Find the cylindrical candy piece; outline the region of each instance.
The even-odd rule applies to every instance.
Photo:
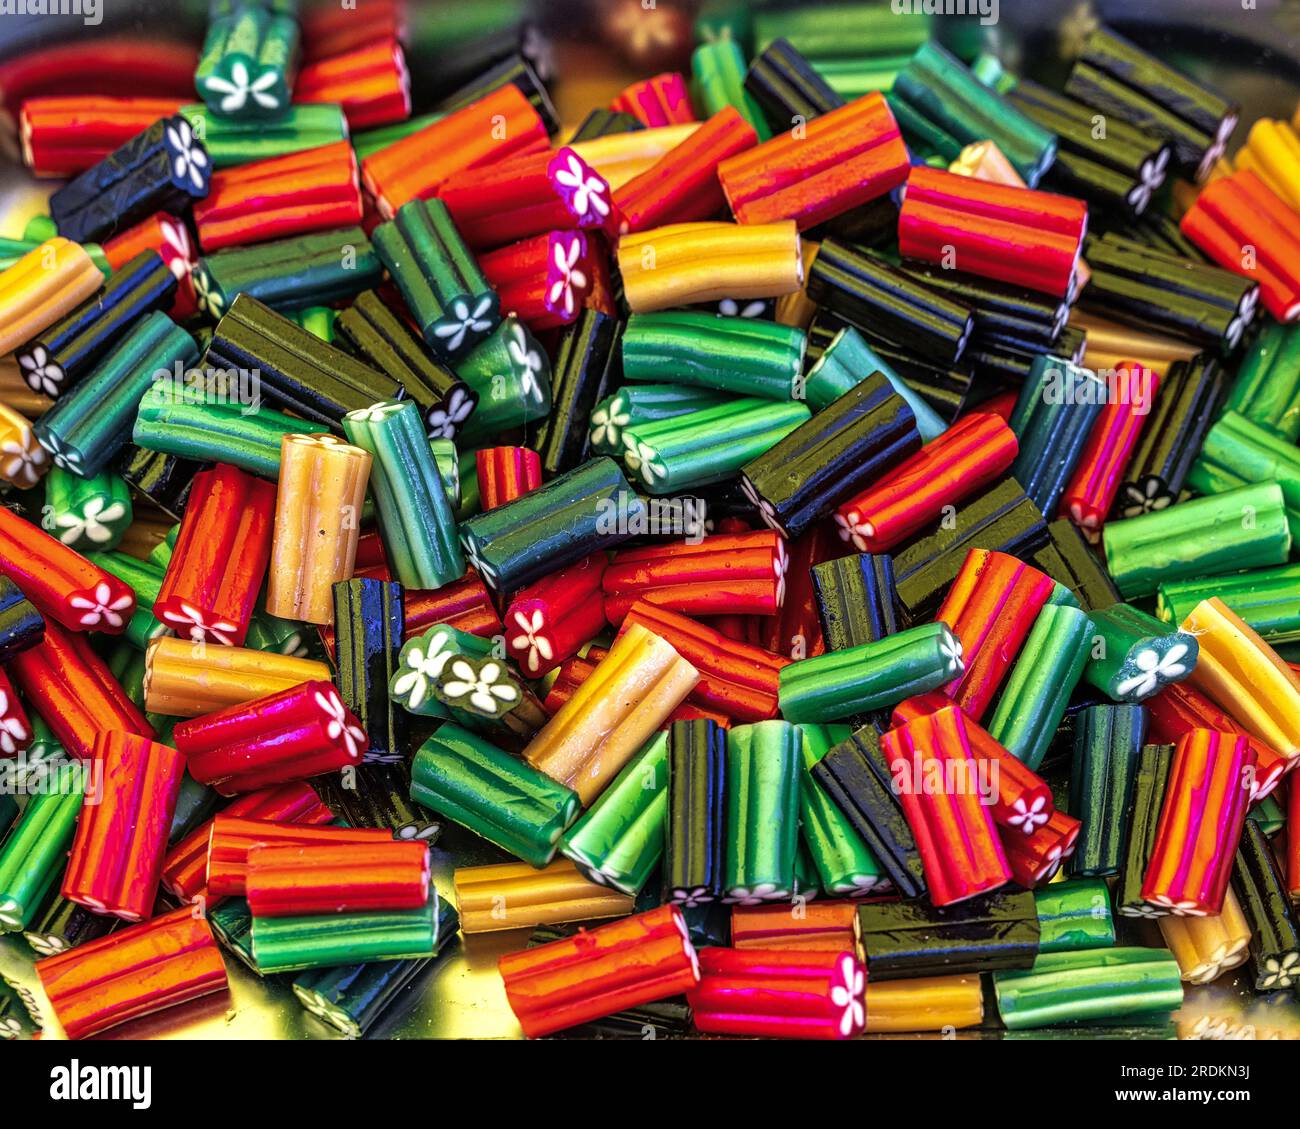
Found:
[[[1242,736],[1197,728],[1178,739],[1167,790],[1141,892],[1142,899],[1180,915],[1205,916],[1221,912],[1225,891],[1231,874],[1234,852],[1242,832],[1250,791],[1249,779],[1256,755]]]
[[[254,918],[338,914],[416,909],[425,905],[429,895],[430,863],[427,843],[390,841],[371,845],[255,846],[249,849],[244,892]]]
[[[443,724],[417,751],[412,768],[411,798],[418,803],[467,827],[539,869],[553,858],[563,831],[573,822],[582,807],[577,793],[455,724]]]
[[[594,672],[527,746],[523,755],[528,764],[576,791],[587,807],[699,681],[699,673],[666,642],[638,624],[623,632]]]
[[[298,686],[176,725],[172,735],[177,748],[185,756],[190,775],[199,782],[209,784],[223,794],[232,795],[326,773],[359,762],[368,738],[354,716],[346,709],[332,683],[306,681]]]
[[[186,907],[37,962],[36,972],[64,1032],[72,1039],[88,1037],[125,1022],[223,990],[228,986],[225,966],[206,920]]]
[[[169,637],[155,639],[146,647],[144,679],[145,708],[150,712],[175,717],[197,717],[287,689],[306,681],[327,681],[330,677],[329,666],[318,661],[245,648],[197,645],[190,641]]]
[[[60,774],[57,787],[29,796],[21,816],[9,831],[0,848],[0,933],[23,930],[30,925],[50,890],[56,889],[66,864],[67,854],[82,807],[86,778],[75,766],[53,770]]]
[[[333,617],[333,585],[352,576],[372,458],[370,451],[323,435],[287,435],[283,438],[266,603],[269,615],[326,625]]]
[[[1089,612],[1095,633],[1089,662],[1084,671],[1085,680],[1117,701],[1140,702],[1150,697],[1166,685],[1183,680],[1191,674],[1198,660],[1199,648],[1195,635],[1184,630],[1172,631],[1162,628],[1160,621],[1126,603],[1117,603],[1109,607]]]
[[[1146,732],[1146,710],[1133,704],[1104,704],[1084,709],[1075,717],[1073,759],[1070,783],[1070,813],[1083,824],[1070,865],[1070,874],[1092,877],[1117,873],[1122,865],[1132,791]]]
[[[696,1029],[713,1034],[811,1039],[847,1039],[861,1032],[865,1024],[866,969],[852,952],[772,951],[710,947],[700,951],[700,981],[688,994]]]
[[[540,870],[521,862],[457,868],[452,876],[462,932],[466,934],[539,927],[543,925],[625,916],[634,908],[631,896],[592,882],[569,858],[555,860]]]
[[[666,858],[665,885],[670,901],[689,907],[713,902],[723,895],[725,829],[726,825],[727,732],[708,719],[674,722],[669,731],[667,815],[664,844]]]
[[[141,921],[150,915],[157,892],[170,829],[185,766],[177,750],[128,733],[100,733],[89,766],[99,776],[93,801],[83,807],[62,886],[63,896],[95,911],[131,921]]]
[[[794,892],[794,872],[798,841],[799,778],[802,765],[802,735],[797,728],[780,720],[733,728],[727,732],[725,792],[727,837],[723,877],[724,901],[745,904],[788,899]]]
[[[532,1038],[550,1034],[621,1010],[668,997],[692,988],[699,980],[698,960],[679,908],[665,906],[564,939],[501,957],[498,964],[509,1002],[526,1036]]]

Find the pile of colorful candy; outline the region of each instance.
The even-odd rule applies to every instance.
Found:
[[[1194,985],[1244,964],[1256,991],[1290,988],[1300,973],[1300,833],[1278,834],[1300,815],[1300,671],[1283,657],[1300,637],[1300,328],[1300,142],[1289,123],[1259,120],[1231,164],[1223,155],[1239,113],[1216,93],[1103,27],[1089,33],[1059,90],[941,46],[929,22],[879,3],[703,13],[690,69],[640,80],[578,123],[561,124],[519,23],[423,55],[414,99],[396,6],[217,0],[186,91],[30,93],[16,108],[31,172],[66,179],[21,237],[0,242],[0,433],[0,768],[0,929],[27,937],[52,1018],[76,1038],[225,989],[231,955],[261,977],[288,973],[304,1008],[360,1036],[459,935],[523,929],[498,971],[525,1035],[640,1029],[818,1038],[1002,1024],[1008,1031],[1097,1021],[1159,1035]],[[450,889],[433,887],[430,846],[451,822],[517,861],[457,867]]]

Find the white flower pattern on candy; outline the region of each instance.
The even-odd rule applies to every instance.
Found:
[[[29,353],[19,354],[18,362],[27,383],[33,391],[52,397],[57,396],[62,386],[63,371],[60,365],[52,363],[46,348],[38,343]]]
[[[778,537],[776,551],[774,559],[774,573],[777,581],[776,590],[776,602],[779,607],[783,606],[786,592],[786,582],[789,566],[789,558],[784,539]]]
[[[1282,958],[1268,957],[1264,963],[1265,976],[1260,978],[1260,989],[1290,988],[1300,975],[1300,952],[1287,952]]]
[[[1140,170],[1139,181],[1128,193],[1127,200],[1135,215],[1142,215],[1154,194],[1164,183],[1171,150],[1167,148],[1161,150],[1155,161],[1145,162]]]
[[[688,890],[683,888],[675,888],[672,893],[671,901],[686,908],[692,908],[711,903],[715,900],[715,894],[706,886],[697,886]]]
[[[1188,645],[1179,643],[1172,646],[1164,655],[1160,655],[1151,647],[1139,653],[1135,661],[1139,673],[1120,682],[1116,688],[1116,693],[1120,698],[1136,702],[1151,696],[1165,683],[1174,681],[1188,672],[1188,665],[1182,661],[1188,650]]]
[[[1244,332],[1254,317],[1260,291],[1256,289],[1249,292],[1244,296],[1241,307],[1231,320],[1225,331],[1224,336],[1225,343],[1229,349],[1235,348]]]
[[[65,447],[57,435],[50,433],[37,435],[38,440],[52,458],[55,466],[78,475],[82,474],[81,461],[81,453]]]
[[[497,574],[495,568],[482,558],[477,545],[472,545],[468,538],[462,537],[462,546],[469,563],[482,578],[489,587],[496,588]]]
[[[689,934],[689,929],[682,914],[678,911],[673,914],[674,921],[682,938],[685,952],[689,958],[692,966],[695,981],[698,982],[700,975],[700,969],[698,955]]]
[[[165,131],[166,138],[172,149],[173,173],[180,180],[189,180],[196,189],[202,189],[207,181],[207,174],[203,171],[208,168],[209,160],[205,151],[200,147],[195,145],[193,132],[189,123],[183,119],[179,122],[168,126]]]
[[[222,317],[223,298],[215,283],[205,269],[200,266],[194,268],[191,274],[191,278],[195,293],[195,298],[199,309],[215,319]]]
[[[63,531],[58,536],[62,543],[72,546],[84,538],[96,545],[105,544],[112,540],[113,531],[109,526],[126,514],[125,504],[116,501],[107,505],[102,497],[94,497],[87,502],[81,514],[67,513],[59,515],[55,520],[55,525]]]
[[[398,674],[392,684],[392,693],[404,699],[407,711],[416,711],[429,698],[431,685],[440,677],[447,664],[455,654],[449,647],[449,636],[432,632],[423,638],[424,646],[415,643],[404,649],[401,658],[408,669]]]
[[[580,220],[587,220],[593,213],[603,218],[610,214],[610,204],[604,195],[608,190],[607,182],[579,159],[576,153],[570,152],[566,168],[561,168],[554,174],[556,182],[569,190],[569,207]]]
[[[519,377],[521,392],[529,398],[540,401],[542,397],[539,377],[543,366],[543,361],[537,351],[529,347],[527,334],[522,324],[516,321],[511,327],[511,333],[507,348],[510,358],[520,369]]]
[[[862,552],[868,551],[864,538],[867,531],[860,523],[861,517],[858,511],[852,510],[846,515],[836,511],[834,518],[841,541],[852,542],[855,548]]]
[[[365,408],[355,410],[346,414],[345,419],[357,423],[379,423],[402,408],[405,402],[392,402],[384,401]]]
[[[38,443],[24,444],[14,440],[6,440],[0,447],[0,454],[6,458],[2,468],[3,477],[20,487],[34,485],[40,477],[39,468],[45,466],[47,459],[47,451]]]
[[[583,290],[587,284],[587,275],[576,266],[583,250],[584,242],[580,236],[574,235],[566,249],[563,239],[556,239],[553,245],[553,270],[547,296],[548,302],[553,311],[558,306],[558,311],[566,318],[572,317],[577,303],[575,292]]]
[[[1039,826],[1045,825],[1050,820],[1050,813],[1046,811],[1047,805],[1046,797],[1037,796],[1032,803],[1027,805],[1023,797],[1017,799],[1013,807],[1013,814],[1009,816],[1007,821],[1011,826],[1019,828],[1024,834],[1029,835]]]
[[[49,934],[41,934],[32,932],[23,934],[31,948],[41,956],[52,956],[67,951],[67,944],[62,939]]]
[[[863,970],[851,957],[845,956],[841,961],[838,969],[841,981],[832,987],[831,1002],[835,1007],[844,1009],[839,1026],[841,1037],[847,1037],[857,1030],[861,1030],[865,1024],[865,975]]]
[[[22,1032],[22,1028],[16,1018],[10,1017],[0,1018],[0,1038],[9,1041],[17,1040]]]
[[[626,400],[620,394],[610,400],[607,406],[600,407],[591,414],[590,421],[592,425],[590,440],[593,446],[599,447],[618,448],[622,441],[622,431],[631,421],[630,413],[626,409]]]
[[[317,703],[329,719],[326,730],[327,738],[331,740],[342,740],[347,750],[349,757],[355,759],[361,744],[367,736],[360,727],[349,722],[346,708],[337,694],[316,692],[314,696]]]
[[[276,85],[278,75],[270,69],[253,80],[244,61],[237,60],[231,67],[229,80],[217,74],[209,76],[205,84],[207,90],[223,96],[219,104],[220,111],[229,115],[244,109],[250,97],[260,107],[267,110],[277,109],[280,105],[280,99],[266,92]],[[181,172],[178,166],[177,175]]]
[[[451,353],[460,352],[470,331],[476,334],[486,333],[492,329],[492,320],[487,316],[493,303],[490,296],[482,295],[472,309],[465,298],[459,297],[453,300],[443,319],[434,326],[434,334],[442,343],[445,349]]]
[[[1146,513],[1166,508],[1174,501],[1167,493],[1163,492],[1161,482],[1153,476],[1149,476],[1140,484],[1129,483],[1124,486],[1124,502],[1121,515],[1126,518],[1136,517]]]
[[[734,298],[721,299],[718,308],[719,315],[752,319],[761,317],[767,308],[766,302],[762,299],[751,301],[742,307]]]
[[[459,427],[473,412],[475,403],[463,388],[455,387],[442,408],[437,408],[430,412],[427,418],[427,431],[430,438],[455,439]]]
[[[554,658],[554,649],[548,637],[541,632],[545,624],[545,618],[541,609],[536,609],[529,618],[521,610],[514,613],[514,621],[522,634],[516,636],[511,643],[512,649],[526,651],[525,664],[530,674],[536,675],[541,669],[542,661],[549,662]]]
[[[221,620],[209,624],[200,610],[182,601],[179,612],[169,610],[163,611],[163,619],[179,628],[187,629],[190,640],[194,642],[205,642],[210,634],[221,645],[234,645],[234,634],[237,630],[237,625]]]
[[[520,692],[509,680],[508,674],[499,662],[491,661],[476,670],[473,664],[465,659],[457,658],[452,661],[450,668],[451,679],[444,678],[440,685],[443,692],[452,698],[467,699],[470,706],[486,715],[494,717],[501,715],[503,706],[513,707],[521,698]]]
[[[100,582],[89,596],[74,596],[69,599],[69,606],[83,612],[78,621],[82,626],[91,627],[98,626],[101,620],[114,628],[120,628],[124,622],[121,612],[133,605],[135,597],[129,592],[114,598],[108,582]]]
[[[959,638],[949,632],[941,638],[939,645],[940,652],[947,660],[949,672],[954,675],[960,674],[964,671],[963,654],[963,646]]]

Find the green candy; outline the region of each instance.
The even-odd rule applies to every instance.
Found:
[[[688,414],[632,426],[623,432],[623,460],[630,473],[637,474],[651,494],[667,494],[734,478],[745,464],[765,453],[812,416],[803,404],[749,398],[732,400]]]
[[[936,689],[962,673],[961,645],[946,625],[939,622],[917,626],[871,642],[792,663],[781,670],[779,678],[779,706],[783,717],[790,722],[831,722],[890,707],[909,697]]]
[[[957,58],[933,41],[922,45],[896,78],[890,91],[890,105],[902,104],[950,138],[957,148],[982,140],[993,141],[1032,189],[1056,158],[1057,137],[1018,111],[992,89],[982,84]],[[906,136],[908,128],[900,119],[899,124]]]
[[[277,311],[285,312],[347,299],[380,284],[384,270],[376,250],[361,228],[354,226],[307,234],[251,246],[230,247],[202,257],[192,272],[197,304],[211,318],[220,319],[239,294],[247,294]]]
[[[295,15],[273,11],[270,6],[256,3],[238,3],[211,17],[195,74],[195,87],[209,109],[217,115],[242,119],[275,118],[291,103],[291,77],[296,64],[300,33]]]
[[[442,725],[417,751],[411,769],[411,800],[464,826],[532,865],[540,868],[552,860],[563,832],[579,814],[580,803],[576,793],[461,727],[450,723]]]
[[[1245,354],[1224,405],[1224,411],[1236,413],[1294,443],[1300,438],[1300,326],[1285,326],[1269,321]]]
[[[395,577],[408,589],[437,589],[464,576],[465,566],[452,513],[418,408],[410,401],[382,403],[345,415],[342,428],[350,441],[373,454],[370,484],[374,493],[385,544]]]
[[[1066,606],[1046,605],[1039,613],[1010,674],[991,721],[987,726],[988,732],[1014,756],[1036,771],[1045,755],[1089,657],[1089,641],[1094,627],[1090,618],[1078,609]]]
[[[1286,562],[1292,542],[1282,490],[1275,482],[1246,486],[1208,497],[1194,499],[1133,518],[1105,524],[1103,538],[1106,562],[1115,585],[1125,599],[1153,594],[1160,584],[1282,564]]]
[[[626,387],[601,401],[590,415],[590,440],[592,452],[620,457],[633,448],[626,438],[628,429],[645,423],[662,421],[688,415],[728,401],[722,394],[687,386],[648,384]]]
[[[1283,810],[1274,795],[1270,793],[1252,807],[1248,813],[1248,818],[1259,824],[1261,831],[1270,838],[1282,829],[1286,822]]]
[[[394,219],[377,227],[372,236],[376,252],[399,289],[426,343],[449,361],[465,355],[496,328],[501,319],[499,300],[456,228],[445,205],[440,200],[412,200],[399,208]]]
[[[1206,434],[1199,457],[1192,465],[1187,476],[1187,486],[1202,495],[1213,495],[1254,483],[1276,482],[1282,491],[1293,544],[1300,533],[1300,450],[1290,441],[1230,410],[1224,414]]]
[[[200,394],[178,393],[161,384],[150,389],[140,402],[132,438],[136,446],[200,462],[209,461],[226,463],[263,478],[278,479],[283,435],[303,433],[311,427],[302,420],[260,404],[241,404],[218,399],[205,402]]]
[[[1082,709],[1074,720],[1073,759],[1069,785],[1069,813],[1082,823],[1073,853],[1068,862],[1069,873],[1088,877],[1118,874],[1123,861],[1130,805],[1147,726],[1146,709],[1138,704],[1105,704]]]
[[[55,465],[83,477],[91,478],[103,470],[128,440],[139,402],[160,374],[170,374],[175,366],[186,368],[198,361],[198,350],[192,338],[160,311],[153,311],[135,323],[87,376],[62,396],[34,425],[33,432],[52,457]]]
[[[456,373],[478,395],[477,407],[458,432],[458,440],[466,446],[485,445],[498,441],[501,433],[547,416],[551,409],[552,396],[550,359],[526,326],[512,313],[483,341],[454,365]]]
[[[117,545],[133,520],[133,510],[129,488],[120,476],[102,472],[89,478],[81,477],[55,466],[45,478],[45,502],[42,525],[62,543],[82,553],[91,550],[110,551]]]
[[[911,55],[887,55],[876,58],[866,57],[855,59],[819,59],[812,64],[815,71],[846,103],[873,92],[887,93],[893,86],[898,74],[910,61]]]
[[[493,653],[492,641],[471,635],[447,624],[437,624],[424,633],[405,642],[400,650],[397,666],[389,685],[389,697],[412,714],[446,719],[450,712],[436,697],[434,691],[448,663],[455,657],[485,658]]]
[[[300,326],[321,340],[327,343],[334,343],[334,323],[336,314],[334,310],[328,307],[314,306],[297,311],[294,318]]]
[[[762,52],[775,38],[785,38],[802,54],[812,60],[872,57],[883,55],[909,56],[928,40],[931,33],[932,19],[920,3],[911,4],[911,11],[874,0],[853,2],[822,6],[797,5],[768,8],[760,7],[753,14],[755,49]]]
[[[250,969],[260,976],[262,972],[257,963],[252,946],[252,917],[246,900],[241,897],[229,897],[221,900],[216,907],[208,911],[207,919],[217,940]]]
[[[805,724],[799,726],[802,736],[802,767],[800,783],[800,818],[802,841],[819,877],[821,888],[832,897],[858,897],[890,885],[890,880],[877,859],[841,811],[811,774],[812,768],[833,746],[850,737],[851,729],[846,725],[823,725]]]
[[[458,525],[481,511],[481,499],[477,476],[477,466],[476,451],[466,450],[459,453],[458,466],[459,501],[455,515]]]
[[[665,730],[655,735],[628,763],[594,803],[562,836],[559,849],[592,881],[634,896],[644,887],[663,855],[668,807],[668,735]]]
[[[1166,627],[1165,623],[1125,603],[1117,603],[1108,608],[1089,613],[1093,622],[1094,634],[1083,678],[1117,702],[1140,702],[1152,696],[1167,684],[1179,682],[1188,677],[1195,667],[1200,647],[1193,635]]]
[[[1055,882],[1033,891],[1040,929],[1039,952],[1048,953],[1100,948],[1115,945],[1115,928],[1108,888],[1102,879],[1083,878],[1064,882]]]
[[[702,117],[707,118],[731,106],[754,128],[760,142],[768,140],[772,135],[760,106],[745,88],[744,82],[748,67],[744,54],[738,44],[729,41],[702,44],[692,55],[692,86],[695,101],[702,111]]]
[[[445,904],[431,885],[428,904],[414,910],[251,918],[251,947],[256,968],[263,975],[346,964],[431,957],[437,954],[448,932],[454,932],[459,922],[454,910]]]
[[[1167,949],[1109,948],[1050,953],[1040,956],[1029,970],[998,971],[992,975],[999,1013],[1004,1024],[1012,1030],[1055,1025],[1073,1021],[1107,1019],[1172,1011],[1182,1006],[1183,992],[1178,963]]]
[[[1195,579],[1161,584],[1157,591],[1156,614],[1162,621],[1180,625],[1197,605],[1207,598],[1218,597],[1231,610],[1239,616],[1267,642],[1274,645],[1300,640],[1300,564],[1213,578],[1209,580]]]
[[[628,381],[676,382],[779,401],[794,400],[807,343],[804,331],[772,322],[686,311],[634,314],[628,320],[623,339],[624,376]]]
[[[857,329],[847,326],[838,332],[802,378],[803,398],[813,412],[821,411],[876,371],[880,371],[912,410],[922,442],[929,442],[947,429],[947,425],[920,395],[913,390],[894,370],[875,353]]]
[[[748,905],[789,899],[795,892],[795,868],[799,842],[798,831],[802,734],[796,727],[784,721],[767,721],[732,728],[727,732],[726,777],[727,838],[723,874],[724,902]]]
[[[429,446],[440,475],[445,495],[449,506],[454,511],[461,507],[461,484],[460,459],[454,440],[438,438],[429,440]]]
[[[225,118],[211,112],[202,104],[187,104],[179,109],[204,145],[215,169],[222,169],[317,148],[348,139],[348,129],[346,117],[340,105],[331,103],[294,104],[273,120],[249,120]]]
[[[30,924],[44,897],[64,873],[69,848],[81,809],[85,779],[80,765],[66,765],[44,778],[42,791],[28,797],[23,813],[0,849],[0,933],[21,931]]]

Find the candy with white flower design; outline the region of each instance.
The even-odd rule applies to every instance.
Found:
[[[1161,621],[1125,603],[1117,603],[1107,608],[1091,612],[1095,635],[1084,677],[1090,684],[1106,693],[1115,701],[1140,702],[1152,696],[1167,684],[1181,681],[1192,675],[1198,661],[1199,645],[1195,634],[1164,626]]]
[[[645,384],[626,387],[600,401],[590,413],[590,444],[593,452],[618,457],[624,455],[626,430],[634,425],[670,419],[726,402],[727,396],[707,390],[668,384]]]
[[[700,950],[700,981],[688,994],[695,1028],[703,1032],[739,1036],[811,1039],[847,1039],[861,1033],[866,1023],[865,995],[867,971],[857,956],[848,951],[758,950],[711,947]]]
[[[467,934],[621,917],[633,911],[633,900],[629,895],[596,882],[568,858],[558,859],[539,870],[524,863],[510,863],[456,868],[453,876],[456,901],[461,917],[461,930]]]
[[[727,730],[724,792],[726,837],[722,879],[723,901],[745,905],[788,899],[794,891],[795,861],[798,845],[798,822],[802,737],[798,728],[784,721],[766,721]]]
[[[516,594],[504,614],[507,655],[517,663],[527,678],[540,678],[576,653],[606,626],[601,584],[607,563],[605,553],[594,553],[579,562],[557,571]]]
[[[440,836],[444,827],[410,801],[410,772],[406,763],[361,764],[346,780],[341,774],[316,778],[312,785],[341,821],[351,827],[383,830],[396,839],[434,843]]]
[[[1250,967],[1256,991],[1271,991],[1294,987],[1300,980],[1300,934],[1284,881],[1267,838],[1258,826],[1249,821],[1237,852],[1231,882],[1250,931]]]
[[[554,857],[561,835],[579,814],[581,804],[575,792],[461,727],[450,723],[442,725],[417,751],[411,772],[411,798],[421,805],[468,828],[539,869]]]
[[[194,641],[238,646],[243,643],[271,555],[273,512],[277,502],[275,486],[228,465],[222,464],[198,473],[160,590],[153,606],[157,619]]]
[[[52,465],[47,453],[37,440],[32,422],[7,404],[0,404],[0,480],[19,489],[27,489],[35,486]]]
[[[156,382],[158,373],[170,373],[178,366],[184,370],[198,361],[198,350],[191,336],[176,326],[166,314],[156,310],[137,321],[119,337],[93,370],[56,401],[34,426],[34,433],[56,466],[87,478],[98,474],[130,440],[131,428],[140,400]]]
[[[31,924],[23,933],[25,940],[39,958],[60,953],[105,936],[121,924],[121,919],[101,915],[65,898],[56,890],[52,890]]]
[[[476,659],[456,656],[444,667],[442,675],[434,687],[435,695],[446,705],[472,717],[496,720],[504,717],[523,702],[524,694],[513,673],[504,662],[494,657]]]
[[[515,314],[508,314],[488,338],[457,362],[456,371],[477,398],[477,407],[460,425],[457,438],[474,446],[497,442],[501,433],[547,415],[551,407],[550,361],[547,353],[538,343],[524,323]]]
[[[152,311],[169,311],[177,297],[177,278],[157,251],[145,249],[114,271],[100,293],[27,342],[16,353],[19,368],[32,390],[54,398],[60,396],[94,368],[120,337],[139,319]]]
[[[294,5],[286,9],[263,0],[253,2],[214,7],[195,72],[195,87],[211,111],[223,116],[240,119],[274,118],[291,102],[293,73],[296,69],[300,34]]]
[[[477,262],[458,231],[445,205],[440,200],[415,200],[400,207],[394,219],[377,227],[372,234],[375,250],[404,299],[425,342],[446,361],[453,363],[488,336],[499,324],[502,309],[514,308],[502,302],[486,278],[487,266]]]
[[[795,537],[915,452],[921,444],[913,413],[882,373],[873,373],[743,468],[740,481],[747,496],[759,511],[765,523],[787,537]]]
[[[212,786],[224,795],[233,795],[295,780],[306,779],[360,762],[368,736],[343,704],[331,683],[313,681],[178,724],[172,734],[177,748],[186,758],[192,778]]]
[[[361,227],[352,226],[294,236],[252,246],[229,247],[201,257],[191,273],[200,311],[215,321],[221,319],[240,297],[257,300],[276,310],[293,311],[306,307],[326,305],[351,298],[381,282],[384,264]]]
[[[553,230],[509,245],[483,255],[479,263],[495,298],[498,293],[500,308],[514,313],[535,332],[567,325],[575,321],[586,307],[595,276],[591,260],[597,250],[585,232],[578,230]]]
[[[644,888],[664,853],[668,796],[668,733],[660,731],[633,757],[599,798],[562,836],[560,849],[589,881],[628,895],[636,895]]]
[[[335,323],[336,330],[344,340],[364,361],[393,379],[405,390],[405,397],[414,401],[422,412],[430,438],[454,439],[475,410],[480,396],[463,379],[434,357],[403,320],[373,291],[368,290],[358,296],[353,304],[339,313]]]
[[[213,166],[203,143],[185,118],[178,114],[158,120],[54,193],[49,200],[49,212],[62,236],[79,242],[100,241],[160,211],[178,215],[194,200],[206,197]]]
[[[124,480],[118,475],[103,472],[87,478],[55,466],[47,477],[44,521],[61,542],[80,552],[94,551],[107,552],[116,547],[133,520],[131,497]]]
[[[94,630],[110,634],[122,633],[135,609],[135,597],[128,586],[55,538],[28,522],[6,507],[0,507],[0,572],[16,584],[46,618],[55,620],[69,630],[79,632]]]
[[[724,893],[724,844],[727,816],[727,731],[711,720],[676,720],[668,731],[666,812],[663,821],[664,884],[666,899],[687,908],[718,901]]]
[[[0,353],[8,354],[65,317],[100,289],[105,278],[87,251],[79,244],[59,235],[37,245],[0,273],[0,308],[5,312],[0,319]]]
[[[1231,886],[1226,892],[1222,913],[1205,917],[1183,917],[1170,914],[1158,918],[1158,925],[1163,939],[1179,964],[1183,981],[1196,984],[1211,983],[1225,972],[1244,964],[1248,960],[1252,929]]]

